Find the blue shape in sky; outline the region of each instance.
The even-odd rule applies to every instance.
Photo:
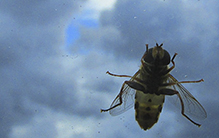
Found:
[[[67,45],[69,45],[73,43],[74,41],[78,39],[80,35],[79,30],[78,26],[77,28],[72,22],[67,29],[66,32],[67,36],[66,34],[66,41]]]
[[[66,43],[68,47],[70,45],[80,37],[79,26],[77,26],[76,22],[75,24],[75,19],[74,22],[72,22],[69,26],[66,31]],[[79,21],[78,25],[79,24],[86,28],[96,28],[98,27],[98,23],[97,20],[79,20],[78,23]]]
[[[98,23],[97,20],[82,20],[81,23],[83,25],[86,27],[93,28],[97,28],[98,27]]]
[[[98,27],[98,23],[97,20],[89,19],[85,20],[81,19],[77,20],[74,19],[71,23],[66,30],[66,45],[65,47],[68,52],[69,48],[70,47],[71,47],[76,40],[80,38],[80,32],[79,27],[82,26],[84,28],[96,28]],[[90,51],[88,49],[84,49],[81,47],[79,51],[82,54],[86,54]]]

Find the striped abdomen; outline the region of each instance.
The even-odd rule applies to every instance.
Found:
[[[141,91],[136,91],[135,100],[135,116],[136,120],[141,128],[145,130],[150,129],[158,120],[160,113],[162,110],[163,105],[164,101],[164,95],[148,94],[146,94]]]

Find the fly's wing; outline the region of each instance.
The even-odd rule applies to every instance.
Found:
[[[177,83],[177,84],[170,86],[174,89],[179,92],[180,95],[182,99],[184,107],[184,113],[190,117],[194,119],[196,119],[201,120],[206,118],[207,116],[207,114],[205,110],[202,106],[194,97],[186,88],[179,83]],[[178,82],[173,76],[169,74],[170,75],[168,79],[169,84],[170,83],[174,83]],[[179,98],[177,101],[179,102]],[[178,103],[178,105],[182,105],[180,104]]]
[[[133,89],[126,84],[122,84],[124,85],[121,89],[120,93],[117,96],[112,103],[110,107],[112,107],[119,104],[120,103],[122,104],[118,106],[115,106],[117,107],[111,109],[109,112],[112,116],[115,116],[120,114],[128,110],[134,106],[135,96],[136,91],[137,90]],[[129,80],[131,81],[136,81],[135,78],[139,78],[139,72],[140,71],[136,72],[134,76]],[[122,99],[122,103],[120,102],[120,98]]]
[[[128,110],[134,106],[135,94],[136,90],[135,90],[131,88],[126,84],[125,85],[122,91],[123,91],[122,95],[119,94],[112,103],[110,107],[112,107],[120,103],[120,95],[122,99],[122,104],[110,110],[109,113],[113,116],[119,115],[120,114]]]

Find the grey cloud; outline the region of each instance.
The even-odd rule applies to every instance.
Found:
[[[25,26],[30,25],[39,25],[37,26],[43,25],[47,25],[45,26],[52,25],[57,21],[61,21],[60,23],[68,20],[69,14],[72,15],[72,13],[77,12],[80,7],[81,9],[80,4],[81,4],[87,0],[72,1],[70,0],[57,0],[50,2],[52,1],[41,1],[43,0],[38,1],[30,0],[32,1],[20,0],[22,1],[10,0],[8,1],[2,1],[1,4],[1,11],[10,15],[14,19],[21,25]],[[61,27],[64,24],[60,24]]]

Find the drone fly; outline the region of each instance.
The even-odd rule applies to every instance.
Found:
[[[204,81],[203,79],[196,81],[184,81],[178,82],[170,73],[175,67],[174,59],[178,53],[175,53],[171,60],[168,52],[162,48],[163,44],[159,45],[158,46],[157,42],[155,47],[148,49],[148,44],[146,44],[146,51],[141,59],[141,65],[139,70],[133,76],[125,75],[119,75],[113,74],[108,71],[106,73],[113,76],[120,77],[130,77],[130,80],[124,82],[119,93],[111,104],[110,108],[106,109],[101,109],[101,112],[109,111],[110,114],[114,116],[122,113],[134,106],[135,112],[135,116],[136,120],[141,128],[145,130],[149,129],[157,122],[162,109],[165,98],[165,95],[171,96],[173,95],[177,95],[181,108],[181,114],[190,121],[194,124],[200,127],[202,125],[195,122],[191,117],[195,119],[203,119],[207,117],[207,114],[205,110],[202,106],[192,95],[186,88],[182,86],[182,83],[196,83]],[[171,67],[167,66],[171,63],[169,62],[173,63]]]

